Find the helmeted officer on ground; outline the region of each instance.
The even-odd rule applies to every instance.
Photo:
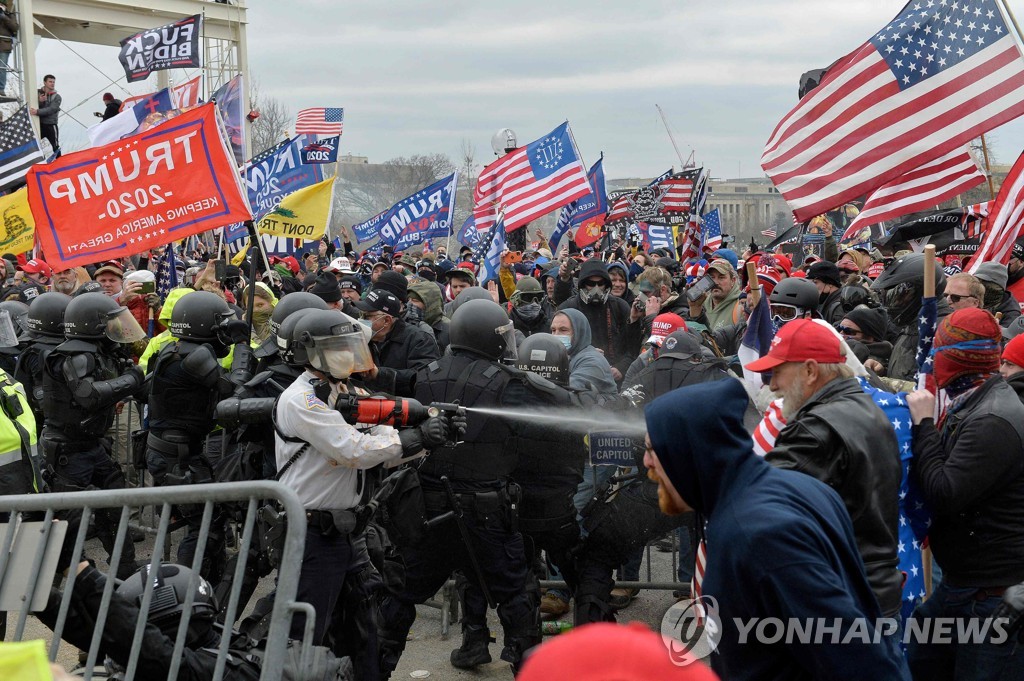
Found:
[[[147,618],[135,673],[137,679],[167,679],[175,656],[175,641],[185,607],[191,595],[190,615],[183,648],[180,654],[178,679],[205,681],[214,679],[222,632],[214,625],[218,606],[210,584],[200,576],[190,594],[189,588],[193,573],[189,567],[175,564],[160,564],[158,573],[151,573],[148,564],[122,582],[110,598],[99,650],[107,656],[105,665],[111,678],[121,678],[128,664],[137,621],[141,617]],[[66,641],[83,650],[89,649],[107,580],[103,573],[83,561],[79,566],[62,635]],[[345,681],[352,679],[350,661],[335,659],[330,652],[314,649],[310,667],[301,670],[294,668],[293,660],[286,659],[285,674],[292,673],[286,678],[311,678]],[[236,650],[231,647],[223,678],[228,681],[258,681],[261,675],[262,651]],[[52,588],[46,608],[36,614],[44,624],[52,629],[56,626],[62,599],[61,591]],[[152,600],[147,614],[140,611],[146,585],[153,582]]]
[[[103,437],[114,421],[116,404],[139,391],[143,383],[143,374],[132,362],[126,345],[145,338],[145,333],[130,311],[103,293],[85,293],[72,299],[65,310],[64,327],[67,340],[52,350],[45,359],[43,375],[43,410],[46,421],[40,437],[47,467],[52,471],[52,487],[54,492],[69,492],[88,488],[117,489],[126,487],[123,472],[110,456],[109,442]],[[96,513],[97,535],[109,555],[112,551],[119,515],[114,509],[98,509]],[[134,544],[126,540],[117,574],[120,579],[136,571]],[[62,562],[68,564],[81,514],[72,512],[67,517],[70,523]]]
[[[234,386],[220,362],[234,346],[232,373],[241,365],[239,382],[244,382],[249,374],[246,365],[251,363],[247,325],[236,319],[225,301],[214,293],[198,291],[182,298],[175,305],[170,322],[170,331],[175,340],[163,346],[151,362],[151,382],[149,398],[149,426],[147,466],[157,486],[176,484],[213,482],[213,469],[205,453],[206,438],[214,428],[214,411],[219,401],[233,391]],[[217,516],[211,524],[201,571],[206,579],[219,580],[225,558],[223,510],[218,507]],[[177,561],[191,566],[197,543],[202,507],[190,506],[179,507],[178,512],[189,524],[188,534],[178,547]]]
[[[70,296],[55,291],[41,294],[30,303],[23,319],[27,340],[25,349],[20,354],[15,370],[14,378],[24,387],[36,419],[36,428],[41,431],[44,421],[42,407],[43,385],[43,365],[50,352],[65,340],[63,324],[65,310],[71,300]]]
[[[359,677],[370,679],[378,676],[377,634],[373,618],[381,578],[369,560],[364,534],[366,518],[356,512],[363,496],[366,470],[381,464],[394,462],[445,442],[449,436],[447,422],[443,417],[428,418],[419,426],[400,431],[384,425],[361,430],[350,424],[336,408],[339,398],[353,393],[348,380],[352,374],[369,370],[374,366],[369,347],[369,330],[338,310],[305,312],[292,329],[293,362],[306,370],[282,393],[275,410],[276,446],[279,480],[297,493],[306,510],[308,529],[296,600],[310,603],[317,612],[312,642],[321,644],[330,625],[333,632],[353,630],[352,622],[338,622],[339,618],[354,618],[358,636],[334,637],[334,651],[351,655]],[[301,639],[306,619],[300,616],[292,619],[291,638]]]
[[[471,540],[471,549],[449,522],[428,530],[424,540],[401,550],[406,563],[406,584],[401,593],[387,594],[382,604],[382,634],[383,672],[393,671],[404,648],[408,632],[416,617],[415,605],[431,598],[457,568],[471,580],[483,579],[496,604],[505,635],[502,659],[518,666],[525,651],[540,642],[538,597],[527,588],[528,571],[522,537],[515,522],[520,490],[510,478],[518,463],[517,453],[522,424],[496,414],[469,411],[465,442],[439,447],[419,467],[428,518],[435,518],[453,509],[444,484],[447,480],[462,510]],[[502,364],[502,358],[515,359],[515,330],[506,312],[491,300],[471,300],[458,307],[450,323],[450,353],[417,371],[414,396],[422,403],[456,401],[469,408],[533,407],[539,403],[571,405],[571,394],[539,376]],[[485,619],[479,615],[487,608],[474,605],[463,622],[463,650],[468,658],[490,638]]]

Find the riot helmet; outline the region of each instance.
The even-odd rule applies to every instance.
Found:
[[[563,387],[567,387],[569,383],[569,358],[567,349],[556,337],[548,333],[535,333],[526,338],[518,347],[516,365],[520,370],[533,372]]]
[[[128,309],[106,294],[95,292],[90,292],[73,297],[66,307],[64,317],[64,326],[65,336],[70,339],[99,340],[105,338],[118,343],[130,343],[145,339],[146,335],[139,323]]]
[[[366,371],[373,368],[368,339],[363,326],[354,319],[336,310],[312,310],[298,320],[291,332],[293,364],[309,366],[337,380],[347,379],[351,374]]]
[[[64,328],[63,324],[65,311],[72,298],[65,294],[53,291],[45,293],[35,298],[28,307],[23,322],[25,330],[35,335],[57,338],[64,338]]]
[[[29,310],[29,305],[23,302],[15,300],[8,300],[0,302],[0,310],[6,310],[13,325],[16,332],[27,330],[26,321],[26,316]]]
[[[172,639],[176,636],[192,579],[196,579],[186,642],[189,648],[198,648],[208,643],[213,633],[213,627],[218,611],[217,599],[210,583],[187,567],[175,564],[160,564],[158,574],[151,576],[151,566],[146,564],[117,587],[118,595],[125,598],[137,607],[141,607],[147,582],[153,581],[152,595],[148,613],[142,613],[148,621]]]
[[[471,300],[460,306],[452,316],[449,329],[450,347],[471,352],[492,360],[517,359],[516,344],[514,327],[507,314],[502,307],[490,300]]]
[[[172,335],[178,339],[196,342],[208,343],[218,340],[218,330],[223,323],[233,318],[233,313],[224,299],[209,291],[198,291],[183,297],[176,303],[172,312],[169,328]]]
[[[817,311],[819,300],[819,293],[817,287],[809,280],[802,278],[785,278],[776,285],[769,296],[772,322],[776,330],[787,322]]]
[[[884,291],[884,301],[894,325],[904,328],[914,322],[920,309],[924,286],[924,253],[909,253],[891,262],[872,284],[872,290]],[[935,289],[937,297],[941,297],[944,293],[946,276],[938,265],[935,269]]]
[[[277,335],[284,320],[296,311],[304,309],[327,310],[328,306],[322,298],[314,294],[306,292],[294,292],[281,297],[270,316],[270,325],[271,333]]]
[[[294,350],[295,343],[291,340],[294,328],[298,322],[310,313],[318,311],[313,308],[303,308],[295,311],[286,318],[281,324],[277,333],[274,337],[276,344],[278,355],[284,363],[291,365],[302,367],[303,363],[295,361]]]

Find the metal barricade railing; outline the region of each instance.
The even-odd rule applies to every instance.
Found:
[[[287,527],[283,552],[277,575],[276,592],[262,666],[261,679],[276,680],[280,678],[287,654],[288,637],[292,615],[299,613],[307,615],[301,660],[304,667],[310,658],[314,613],[311,605],[295,602],[307,526],[302,505],[293,491],[279,482],[269,481],[244,482],[117,490],[104,490],[51,494],[0,496],[0,511],[10,512],[11,521],[0,539],[0,584],[4,584],[13,561],[25,559],[11,554],[17,527],[15,518],[26,513],[45,513],[41,527],[42,540],[33,559],[33,574],[40,573],[56,511],[79,511],[83,515],[75,537],[71,563],[57,567],[68,571],[49,655],[51,661],[56,661],[75,586],[78,557],[82,555],[93,510],[120,507],[121,513],[110,558],[110,575],[114,573],[121,557],[127,537],[129,512],[132,507],[153,506],[161,509],[150,565],[152,570],[158,570],[169,535],[172,506],[184,504],[203,505],[203,510],[192,568],[193,574],[174,644],[174,653],[167,679],[177,678],[199,573],[216,503],[247,502],[239,553],[224,621],[230,624],[236,620],[249,547],[254,538],[258,506],[268,500],[278,500],[287,515]],[[115,582],[108,578],[98,610],[84,674],[86,679],[91,678],[98,654]],[[140,655],[146,618],[138,617],[125,676],[126,681],[134,679]],[[14,631],[14,641],[22,640],[31,604],[39,579],[29,580]],[[213,681],[223,679],[231,636],[229,632],[221,637]],[[153,596],[153,580],[148,580],[140,606],[140,612],[148,612]]]

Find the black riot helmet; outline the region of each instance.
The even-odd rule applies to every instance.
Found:
[[[144,339],[146,335],[137,321],[128,309],[106,294],[97,292],[90,292],[74,296],[65,309],[64,320],[65,336],[69,339],[100,340],[104,338],[120,343],[131,343]]]
[[[218,338],[217,332],[222,323],[232,318],[233,313],[224,299],[211,292],[205,291],[199,291],[182,297],[175,305],[171,315],[169,327],[171,334],[178,339],[199,342],[215,342]]]
[[[373,363],[369,348],[369,337],[373,332],[356,320],[336,310],[310,310],[297,321],[291,331],[292,364],[309,366],[338,380],[344,380],[352,374],[372,369]]]
[[[452,316],[449,330],[450,348],[468,351],[492,360],[509,359],[516,360],[516,343],[513,325],[504,309],[492,300],[477,299],[469,301],[461,305]]]
[[[567,387],[569,383],[569,358],[567,349],[559,339],[548,333],[535,333],[525,339],[519,346],[517,352],[516,367],[524,371],[531,371],[563,387]]]
[[[25,330],[37,335],[55,338],[64,338],[64,328],[63,324],[65,311],[72,298],[65,294],[54,291],[42,294],[35,298],[29,305],[23,323]]]
[[[148,613],[144,613],[148,622],[156,626],[167,636],[175,639],[193,575],[196,580],[186,643],[191,648],[197,648],[209,643],[218,610],[217,600],[211,584],[187,567],[175,564],[161,564],[157,575],[150,576],[151,565],[146,564],[117,587],[117,594],[133,603],[137,607],[141,607],[147,581],[153,581],[152,596]]]
[[[819,300],[819,293],[816,286],[810,281],[804,278],[791,278],[782,279],[774,288],[769,296],[769,304],[774,305],[789,305],[800,309],[804,312],[817,310]]]
[[[905,327],[914,322],[920,310],[924,287],[924,269],[925,255],[921,253],[910,253],[893,260],[872,284],[872,290],[884,291],[884,303],[894,324],[899,327]],[[945,287],[945,275],[940,266],[935,267],[935,286],[936,296],[942,297]]]
[[[277,348],[278,355],[285,364],[302,367],[304,363],[295,361],[294,348],[295,344],[291,340],[295,326],[302,319],[309,314],[318,311],[312,308],[306,308],[295,311],[285,319],[279,327],[277,335],[274,336]]]
[[[16,331],[26,330],[26,316],[29,310],[29,305],[23,302],[15,300],[0,301],[0,310],[4,310],[8,312],[13,323]]]
[[[307,292],[294,292],[283,296],[275,306],[270,318],[271,333],[277,335],[284,320],[296,311],[304,309],[328,310],[326,302],[318,296]]]

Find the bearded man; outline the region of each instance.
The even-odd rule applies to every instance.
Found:
[[[659,483],[659,501],[663,512],[673,514],[693,509],[707,519],[707,558],[702,604],[708,617],[719,626],[706,629],[718,633],[717,652],[708,659],[721,678],[799,681],[814,679],[910,679],[895,638],[896,620],[883,620],[877,624],[880,612],[860,560],[850,519],[838,494],[811,477],[771,467],[754,453],[752,441],[742,423],[748,396],[738,380],[723,380],[682,387],[654,400],[644,411],[648,430],[644,463],[650,477]],[[766,638],[758,635],[754,623],[773,619],[810,628],[811,637]],[[815,628],[826,622],[828,629]]]
[[[847,366],[842,344],[838,336],[829,329],[811,320],[797,320],[783,326],[773,339],[769,354],[745,366],[751,371],[771,373],[770,389],[783,396],[783,415],[788,423],[765,458],[772,465],[813,476],[838,492],[847,508],[869,581],[885,616],[891,617],[900,611],[902,577],[898,567],[899,494],[901,477],[900,455],[894,428],[909,428],[910,424],[889,422],[884,413],[864,391]]]

